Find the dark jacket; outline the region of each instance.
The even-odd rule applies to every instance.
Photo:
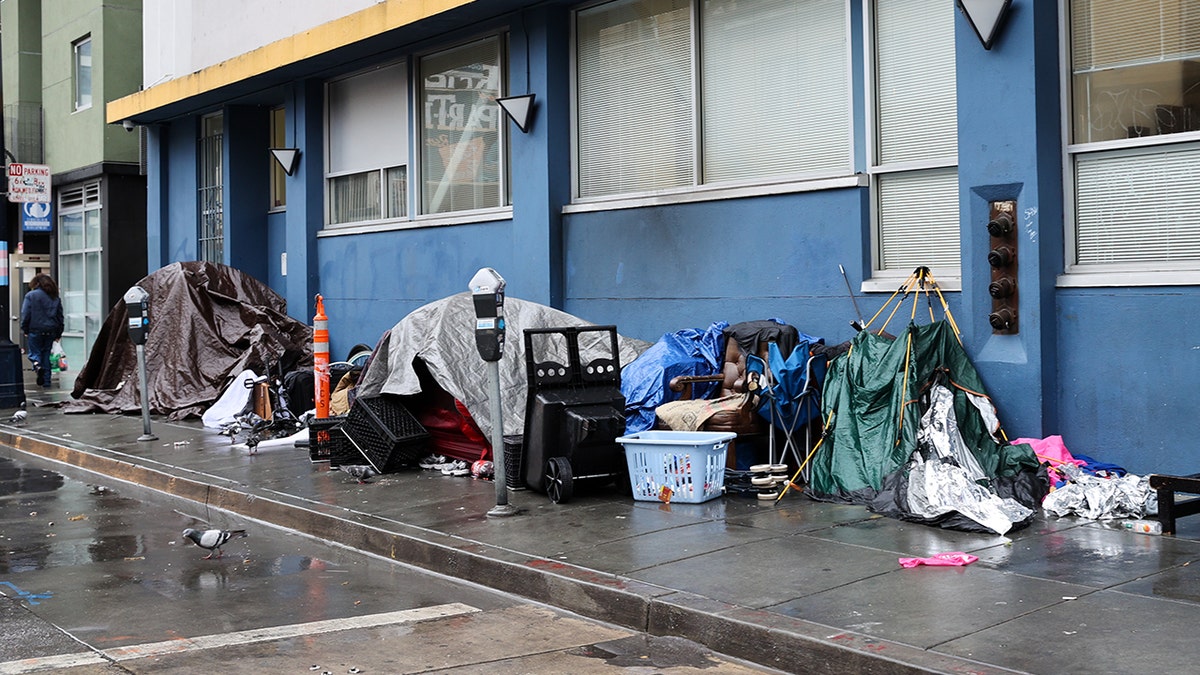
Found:
[[[22,334],[49,334],[56,340],[61,338],[64,330],[64,318],[62,305],[59,299],[50,297],[44,290],[38,288],[30,291],[25,295],[22,305],[20,317],[20,323]]]

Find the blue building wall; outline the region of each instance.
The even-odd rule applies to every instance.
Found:
[[[864,273],[863,251],[866,245],[867,191],[861,188],[844,189],[569,215],[565,229],[567,311],[598,323],[615,323],[622,334],[653,341],[664,333],[690,327],[702,329],[718,319],[731,323],[777,317],[833,344],[853,337],[854,307],[838,267],[841,263],[857,289]],[[864,313],[875,313],[885,298],[858,299]]]
[[[1200,438],[1200,422],[1196,402],[1197,381],[1200,374],[1200,342],[1190,321],[1190,312],[1200,300],[1200,290],[1192,287],[1155,288],[1061,289],[1058,312],[1061,423],[1054,432],[1062,434],[1070,449],[1096,458],[1121,464],[1135,473],[1196,473],[1200,456],[1195,439]]]
[[[267,281],[272,270],[278,270],[278,254],[269,247],[268,224],[269,192],[269,156],[265,156],[264,148],[269,147],[268,118],[264,109],[257,106],[229,106],[225,111],[224,155],[223,159],[225,167],[244,167],[237,175],[237,180],[226,181],[224,207],[226,232],[224,257],[227,264],[260,280]]]
[[[146,135],[147,229],[147,270],[152,271],[158,269],[166,258],[166,250],[170,243],[169,224],[171,220],[169,199],[172,163],[170,149],[171,143],[167,132],[160,128]]]
[[[549,3],[503,19],[510,34],[509,93],[536,93],[535,121],[526,135],[511,126],[512,217],[465,225],[417,226],[360,234],[324,233],[323,83],[329,71],[294,81],[273,104],[285,106],[302,152],[300,168],[290,179],[287,211],[266,216],[262,262],[249,264],[288,300],[290,314],[310,322],[315,293],[324,295],[335,359],[358,343],[372,344],[407,313],[424,304],[461,291],[479,267],[494,267],[507,279],[509,295],[556,306],[592,322],[616,324],[622,334],[653,341],[668,331],[777,316],[833,344],[850,338],[855,311],[838,267],[842,265],[868,319],[890,295],[857,291],[871,270],[869,190],[856,187],[610,210],[562,212],[571,190],[570,5]],[[957,16],[960,202],[964,290],[945,295],[965,345],[998,407],[1008,437],[1062,434],[1069,449],[1143,473],[1197,471],[1192,442],[1198,428],[1192,397],[1200,367],[1200,349],[1190,337],[1187,316],[1200,291],[1193,287],[1088,289],[1056,287],[1064,268],[1065,213],[1061,53],[1057,3],[1017,0],[992,50],[984,50],[963,16]],[[196,118],[183,118],[162,126],[152,156],[165,164],[151,173],[151,220],[158,214],[163,227],[151,229],[151,262],[195,259]],[[1021,331],[1016,336],[993,335],[989,325],[988,203],[1011,199],[1018,201]],[[867,103],[862,79],[860,6],[854,5],[856,169],[865,167]],[[226,181],[237,182],[246,171],[262,171],[256,148],[229,169]],[[491,30],[499,24],[455,26],[455,36]],[[888,328],[898,332],[909,313],[907,305]],[[288,276],[278,273],[279,253],[288,252]],[[242,227],[240,215],[229,226]]]
[[[374,346],[381,335],[411,311],[431,301],[466,291],[471,277],[482,267],[494,267],[505,279],[512,297],[527,299],[522,290],[541,281],[525,272],[524,257],[514,249],[513,224],[507,221],[489,223],[423,228],[356,235],[321,237],[318,248],[318,272],[330,328],[331,354],[334,359],[344,358],[351,347],[360,342]]]
[[[271,286],[286,298],[289,316],[309,323],[315,312],[315,296],[322,291],[318,270],[318,234],[324,224],[324,172],[323,83],[318,79],[306,79],[293,83],[282,92],[288,130],[301,150],[296,171],[287,178],[288,202],[284,215],[286,230],[282,249],[275,254],[288,253],[288,273],[282,286]]]
[[[168,179],[162,189],[166,192],[165,209],[168,218],[161,227],[165,232],[160,250],[162,257],[155,267],[154,251],[149,251],[148,267],[151,271],[174,262],[197,260],[198,209],[197,144],[198,119],[189,118],[163,126],[162,135],[166,136],[167,152],[169,166],[166,172]],[[152,222],[147,227],[154,227]]]
[[[286,278],[283,273],[283,268],[280,262],[280,255],[287,251],[287,221],[286,212],[274,212],[266,215],[267,235],[266,263],[267,273],[262,280],[272,288],[278,291],[286,289]],[[305,261],[302,255],[297,261],[302,266],[299,271],[303,275]],[[289,302],[289,315],[293,308]]]

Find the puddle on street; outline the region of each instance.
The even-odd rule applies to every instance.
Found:
[[[58,473],[41,469],[16,466],[12,461],[5,458],[0,458],[0,499],[8,498],[14,495],[28,495],[41,492],[49,492],[60,489],[64,483],[64,477]]]
[[[482,608],[508,606],[513,600],[490,591],[433,576],[343,547],[214,508],[116,482],[105,485],[105,479],[78,480],[70,469],[61,474],[36,467],[40,462],[19,457],[0,458],[0,592],[22,604],[42,620],[88,644],[105,648],[158,642],[186,636],[217,635],[266,627],[362,616],[455,602]],[[226,542],[221,558],[202,559],[210,553],[181,534],[185,529],[247,529],[247,536]]]
[[[191,604],[162,610],[166,615],[223,615],[232,592],[244,597],[265,594],[276,600],[293,599],[297,616],[310,620],[326,616],[335,608],[364,611],[395,602],[395,595],[378,592],[374,584],[391,582],[397,573],[392,565],[360,561],[356,555],[304,537],[242,521],[224,511],[208,513],[198,504],[187,513],[120,495],[117,488],[79,481],[51,471],[24,466],[10,458],[0,458],[0,584],[52,594],[61,607],[52,600],[40,603],[38,611],[67,611],[71,621],[80,621],[90,610],[70,611],[68,597],[112,603],[124,598],[186,601]],[[204,560],[206,552],[181,535],[183,528],[213,528],[249,528],[249,536],[225,543],[222,557]],[[128,618],[141,622],[155,623],[154,613]],[[89,617],[99,630],[108,624],[108,618]],[[212,517],[212,523],[201,520],[200,514]]]

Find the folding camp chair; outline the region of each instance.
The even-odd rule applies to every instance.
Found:
[[[758,372],[765,383],[760,395],[759,414],[768,420],[774,428],[783,433],[783,447],[777,453],[775,434],[769,434],[768,451],[770,464],[786,462],[789,454],[798,468],[804,465],[804,454],[799,451],[796,431],[803,426],[805,449],[811,446],[811,421],[820,416],[820,393],[827,365],[827,355],[812,353],[812,346],[823,343],[823,339],[800,333],[798,344],[786,359],[776,343],[770,343],[766,362],[755,356],[748,357],[747,372]]]

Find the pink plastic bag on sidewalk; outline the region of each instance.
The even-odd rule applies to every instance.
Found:
[[[899,558],[899,564],[905,568],[910,568],[922,565],[931,566],[962,566],[970,564],[978,560],[977,556],[960,552],[939,553],[931,557],[923,558]]]
[[[1052,486],[1061,485],[1067,478],[1059,468],[1060,465],[1069,463],[1078,466],[1085,466],[1086,462],[1074,458],[1067,449],[1061,435],[1052,435],[1043,439],[1025,438],[1017,438],[1010,442],[1014,444],[1029,443],[1040,462],[1049,464],[1047,471]]]

